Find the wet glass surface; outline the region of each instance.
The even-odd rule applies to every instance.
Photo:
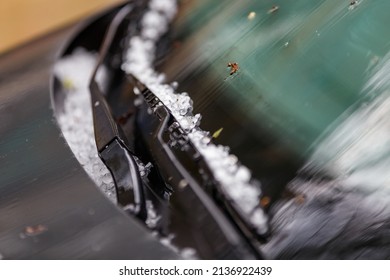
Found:
[[[181,8],[170,35],[173,47],[160,63],[159,70],[167,74],[168,80],[180,82],[178,90],[188,92],[194,101],[194,111],[203,115],[202,128],[213,132],[223,128],[215,142],[230,146],[232,150],[253,172],[270,194],[274,193],[293,177],[302,166],[307,163],[318,170],[327,162],[337,161],[354,140],[368,133],[370,125],[349,124],[357,115],[362,121],[375,113],[378,101],[388,95],[389,86],[384,83],[388,77],[375,78],[389,60],[390,36],[388,31],[390,3],[386,0],[371,1],[367,0],[350,2],[333,0],[263,1],[188,1],[181,1]],[[357,163],[352,164],[344,163],[341,173],[349,173]],[[359,161],[366,161],[371,147],[357,157]],[[340,175],[340,169],[335,172],[326,166],[325,171],[334,177]],[[372,147],[376,145],[375,140],[364,139],[365,146]],[[231,74],[232,67],[228,67],[228,63],[237,63],[238,69]],[[341,145],[336,139],[346,139],[348,135],[353,135]],[[387,132],[385,123],[377,130]],[[383,116],[379,116],[376,123],[384,122]],[[382,150],[383,154],[388,154],[388,150]],[[375,156],[370,158],[371,162],[376,160]]]

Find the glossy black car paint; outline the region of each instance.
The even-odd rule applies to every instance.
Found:
[[[177,259],[177,255],[159,243],[151,233],[135,219],[127,215],[106,199],[89,178],[68,147],[54,119],[50,96],[50,79],[52,68],[60,49],[77,29],[73,26],[36,40],[0,56],[0,219],[0,257],[8,259]],[[95,36],[95,40],[99,40],[99,36]]]

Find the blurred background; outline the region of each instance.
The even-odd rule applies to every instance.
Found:
[[[70,23],[78,19],[120,2],[122,0],[57,0],[53,1],[47,0],[0,0],[0,54],[8,50],[32,39],[38,36]]]

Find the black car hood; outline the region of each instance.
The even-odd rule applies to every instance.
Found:
[[[100,192],[74,157],[54,120],[50,97],[50,75],[59,49],[70,37],[75,28],[70,27],[34,41],[0,56],[0,210],[0,257],[7,259],[168,259],[179,258],[175,253],[163,245],[145,228],[139,222],[123,213]]]

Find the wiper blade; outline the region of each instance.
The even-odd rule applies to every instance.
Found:
[[[244,219],[234,211],[230,201],[226,200],[222,201],[217,201],[224,196],[215,185],[215,179],[211,173],[207,171],[207,164],[190,142],[182,130],[169,110],[149,88],[135,77],[129,74],[129,79],[133,85],[140,93],[144,98],[149,108],[160,121],[153,134],[153,141],[157,142],[157,147],[152,148],[161,172],[165,178],[170,178],[170,182],[174,187],[173,196],[170,201],[172,205],[175,205],[185,213],[188,222],[188,226],[193,228],[191,234],[197,235],[211,243],[217,242],[216,246],[218,251],[223,255],[232,258],[239,256],[242,258],[263,258],[262,254],[259,248],[258,235],[254,235],[250,225],[246,224]],[[188,166],[183,163],[177,154],[178,150],[172,147],[171,143],[167,142],[164,135],[170,135],[170,138],[182,144],[181,151],[187,159],[194,162],[204,172],[203,175],[190,173]],[[210,228],[206,234],[203,229],[202,233],[198,232],[199,228],[204,227],[206,225]],[[192,225],[199,223],[199,225]]]

